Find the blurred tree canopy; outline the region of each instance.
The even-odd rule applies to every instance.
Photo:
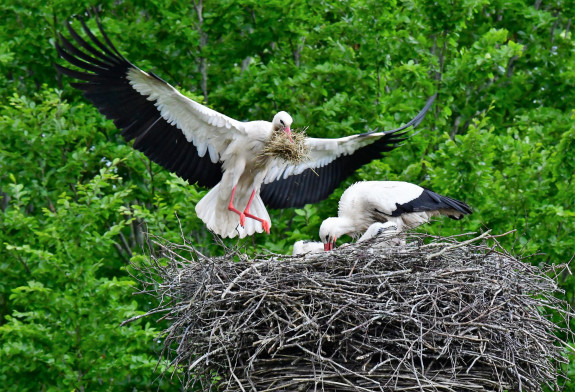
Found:
[[[293,114],[295,127],[309,127],[308,134],[318,137],[337,137],[373,129],[388,129],[409,120],[437,90],[437,102],[416,133],[401,147],[359,171],[324,202],[299,209],[272,211],[272,233],[238,241],[250,250],[288,253],[294,240],[317,237],[320,221],[336,213],[338,199],[345,187],[358,180],[406,180],[470,203],[475,214],[459,222],[442,220],[421,229],[443,235],[492,229],[494,233],[516,232],[501,239],[505,247],[519,254],[539,253],[532,263],[569,262],[575,252],[575,140],[575,43],[572,30],[574,1],[468,0],[462,2],[417,0],[281,1],[232,0],[179,2],[158,0],[144,2],[100,0],[80,5],[74,0],[4,0],[0,6],[4,21],[0,34],[0,221],[0,385],[14,391],[54,391],[179,390],[178,382],[154,373],[160,325],[145,319],[120,328],[119,323],[154,306],[142,298],[134,297],[128,263],[148,251],[144,230],[177,242],[183,232],[205,252],[219,252],[193,209],[206,190],[188,184],[154,164],[124,142],[115,127],[94,109],[52,66],[58,60],[53,42],[74,14],[83,15],[90,3],[101,5],[101,22],[118,49],[140,68],[154,72],[199,101],[238,120],[271,119],[279,109]],[[575,278],[566,275],[562,282],[568,301],[574,302]]]

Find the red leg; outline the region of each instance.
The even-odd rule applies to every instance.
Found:
[[[267,234],[270,234],[270,227],[269,222],[252,214],[249,213],[249,209],[255,195],[255,189],[254,189],[244,211],[245,216],[261,222],[263,228]]]
[[[228,206],[228,210],[234,212],[238,214],[240,219],[240,225],[243,227],[245,224],[245,215],[234,207],[233,202],[234,197],[236,189],[237,184],[233,189],[229,205]]]

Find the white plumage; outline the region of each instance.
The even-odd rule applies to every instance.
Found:
[[[396,226],[390,222],[383,223],[377,222],[369,226],[369,227],[357,241],[358,243],[372,240],[381,237],[389,238],[399,233]],[[323,252],[327,248],[325,243],[308,240],[300,240],[294,243],[292,255],[294,256],[318,253]],[[400,245],[404,245],[405,242],[397,238],[390,238],[390,240],[379,244],[375,244],[376,246],[385,245],[383,246]]]
[[[386,222],[384,223],[380,222],[376,222],[371,224],[368,228],[361,236],[356,242],[361,242],[368,241],[383,235],[389,236],[394,235],[400,232],[395,224],[391,222]]]
[[[295,242],[293,246],[293,250],[292,254],[293,256],[300,255],[318,253],[324,251],[324,246],[322,242],[318,242],[307,240],[300,240]]]
[[[124,58],[112,44],[98,23],[104,42],[96,38],[82,21],[84,31],[89,40],[82,39],[68,23],[68,29],[75,43],[61,36],[57,48],[59,55],[73,65],[87,72],[56,66],[63,73],[86,83],[71,83],[85,94],[104,115],[113,120],[126,140],[134,140],[134,147],[156,162],[189,182],[212,188],[196,206],[196,212],[210,230],[224,237],[244,236],[269,230],[271,223],[266,207],[278,208],[297,207],[323,200],[346,178],[362,165],[380,157],[381,153],[395,148],[405,137],[401,130],[419,125],[436,96],[430,98],[421,112],[412,120],[400,128],[385,132],[372,132],[335,139],[308,138],[309,160],[297,165],[276,157],[269,158],[264,165],[256,165],[256,159],[273,132],[290,132],[292,117],[283,110],[275,115],[272,122],[264,121],[240,122],[187,98],[156,75],[143,71]]]
[[[410,183],[398,181],[367,181],[356,183],[348,188],[343,194],[339,203],[338,217],[332,217],[324,220],[320,228],[320,238],[325,245],[326,250],[332,250],[338,238],[346,234],[356,238],[363,233],[366,239],[376,231],[389,229],[399,232],[414,228],[429,221],[432,216],[444,215],[454,219],[459,219],[472,212],[468,205],[460,201],[444,196],[439,195],[429,190]],[[382,224],[371,227],[376,223]]]

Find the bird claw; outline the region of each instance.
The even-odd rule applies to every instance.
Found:
[[[265,220],[262,221],[262,226],[266,233],[269,234],[270,234],[270,226],[269,222],[268,222]]]
[[[249,206],[244,210],[244,214],[245,216],[258,221],[261,222],[263,228],[267,234],[270,234],[270,222],[269,222],[250,213],[249,212]]]
[[[240,224],[243,228],[245,226],[245,222],[246,218],[244,213],[239,213],[240,223]]]

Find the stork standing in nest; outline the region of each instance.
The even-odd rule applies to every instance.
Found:
[[[382,152],[390,151],[406,138],[404,130],[419,125],[436,97],[431,97],[418,115],[408,123],[396,129],[385,132],[371,132],[335,139],[301,138],[304,148],[297,147],[296,151],[304,151],[294,158],[269,153],[268,144],[274,135],[283,134],[285,142],[297,144],[291,132],[292,117],[283,110],[274,115],[272,122],[264,121],[240,122],[187,98],[155,74],[146,72],[131,63],[115,48],[98,23],[102,39],[97,38],[82,20],[85,39],[68,24],[71,41],[60,34],[56,48],[60,56],[79,70],[56,65],[59,72],[84,82],[72,84],[108,118],[112,120],[127,141],[134,140],[133,147],[143,152],[148,158],[193,184],[212,188],[196,206],[196,212],[209,229],[223,237],[245,236],[264,231],[269,232],[271,224],[266,207],[275,208],[300,207],[308,203],[315,203],[328,197],[339,184],[361,166],[380,157]]]
[[[351,186],[343,193],[339,203],[338,217],[332,217],[325,220],[320,227],[320,238],[324,244],[324,250],[333,250],[338,238],[345,234],[357,237],[363,233],[362,241],[385,232],[396,233],[415,228],[430,221],[431,217],[443,215],[459,221],[464,216],[472,213],[471,208],[465,203],[455,199],[440,195],[432,191],[410,183],[398,181],[366,181],[356,183]]]

